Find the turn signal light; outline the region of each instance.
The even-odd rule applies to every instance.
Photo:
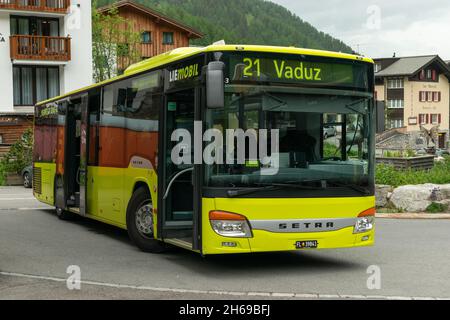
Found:
[[[360,213],[358,216],[359,217],[375,216],[376,211],[375,207],[368,209]]]
[[[216,233],[220,235],[225,237],[246,238],[251,238],[252,234],[250,226],[245,216],[239,214],[222,211],[210,211],[209,215],[211,226]]]

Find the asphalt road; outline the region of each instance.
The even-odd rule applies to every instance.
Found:
[[[324,298],[450,298],[450,220],[377,220],[377,239],[375,247],[317,251],[203,257],[181,249],[173,249],[164,254],[154,255],[141,252],[129,241],[126,232],[100,223],[84,219],[68,222],[59,221],[52,210],[34,200],[30,191],[22,188],[0,188],[0,299],[176,299],[180,298],[199,299]],[[68,290],[66,286],[67,268],[72,265],[79,266],[81,271],[81,290]],[[381,273],[381,288],[369,290],[367,286],[368,266],[379,266]]]

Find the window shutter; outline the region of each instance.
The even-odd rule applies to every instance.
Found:
[[[432,80],[435,81],[436,79],[436,70],[432,70]]]
[[[422,102],[422,91],[420,91],[419,94],[419,101]]]
[[[441,124],[441,114],[438,114],[438,123]]]
[[[438,95],[438,102],[442,101],[441,100],[441,93],[439,90]]]
[[[419,77],[420,80],[424,80],[425,76],[425,70],[421,70]]]
[[[430,122],[430,115],[428,114],[426,114],[426,124],[429,124]]]

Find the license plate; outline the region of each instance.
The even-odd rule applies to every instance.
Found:
[[[316,240],[309,240],[305,241],[297,241],[295,245],[297,249],[313,249],[318,248],[318,241]]]

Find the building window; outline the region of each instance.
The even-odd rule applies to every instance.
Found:
[[[441,122],[441,115],[439,114],[431,114],[431,123],[434,124],[440,124]]]
[[[391,119],[390,122],[390,128],[392,129],[396,128],[400,128],[403,127],[403,120],[401,119]]]
[[[403,79],[389,79],[388,82],[388,89],[399,89],[404,88],[404,83]]]
[[[433,69],[426,69],[428,70],[422,69],[419,75],[419,80],[430,80],[434,81],[438,80],[437,77],[437,71]]]
[[[426,101],[426,97],[427,95],[426,91],[421,91],[419,94],[419,100],[420,102],[424,102]]]
[[[381,71],[381,64],[375,64],[374,68],[374,72],[376,73],[380,71]]]
[[[428,124],[429,122],[429,115],[427,114],[419,114],[419,124],[423,125],[424,124]]]
[[[420,91],[419,94],[419,101],[422,102],[440,102],[441,100],[441,92],[437,91]]]
[[[441,100],[441,92],[433,92],[433,101],[436,102],[440,102]]]
[[[174,33],[172,32],[163,32],[163,44],[170,45],[174,43]]]
[[[50,36],[59,36],[59,19],[54,18],[36,17],[15,16],[11,16],[10,21],[10,29],[11,35],[27,35]]]
[[[3,144],[3,135],[0,134],[0,145]]]
[[[393,109],[400,108],[404,108],[404,100],[388,100],[387,106],[389,107],[387,108]]]
[[[14,106],[31,106],[40,101],[46,100],[59,95],[60,91],[59,76],[59,67],[43,67],[21,66],[14,66],[13,71],[13,86]]]
[[[142,31],[141,38],[141,43],[146,44],[152,43],[152,33],[149,31],[144,31],[143,33]]]

